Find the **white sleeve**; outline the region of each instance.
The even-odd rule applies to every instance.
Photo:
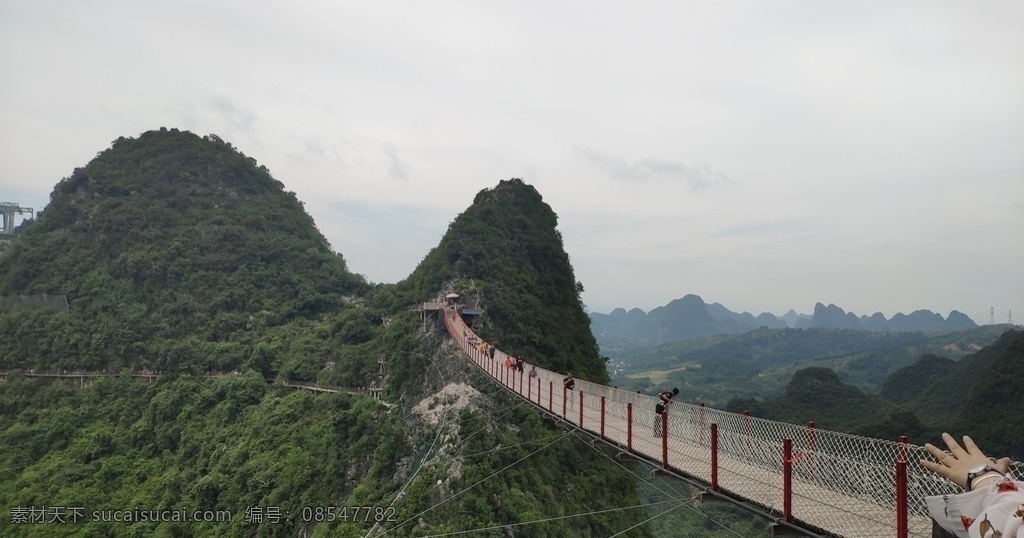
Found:
[[[940,526],[962,538],[1024,538],[1024,482],[1016,481],[1004,478],[997,480],[974,491],[953,495],[927,497],[926,502],[931,516]]]

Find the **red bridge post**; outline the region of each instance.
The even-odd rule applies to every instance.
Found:
[[[907,436],[900,436],[896,464],[896,509],[897,525],[896,534],[897,538],[907,538],[909,530],[908,511],[908,500],[907,457],[906,450]]]
[[[520,373],[519,378],[519,394],[521,395],[523,394],[522,389],[524,374],[523,369],[518,372]]]
[[[668,424],[668,412],[663,412],[660,416],[662,423],[662,462],[663,468],[667,469],[669,468],[668,457],[668,430],[667,432]]]
[[[711,425],[711,486],[714,491],[718,491],[718,424],[713,422]]]
[[[579,396],[579,426],[583,429],[584,411],[584,394],[581,389]]]
[[[792,440],[789,438],[783,438],[783,516],[786,522],[792,522],[792,465],[793,461],[792,456]]]
[[[553,404],[552,406],[553,398],[553,381],[549,381],[549,412],[553,412]]]
[[[627,405],[627,448],[628,452],[633,453],[632,440],[633,410],[633,405],[630,401]]]
[[[600,435],[603,441],[605,438],[605,417],[606,401],[605,396],[601,396],[600,419]]]

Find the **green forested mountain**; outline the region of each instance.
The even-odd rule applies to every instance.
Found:
[[[707,304],[697,295],[690,294],[653,309],[648,313],[636,308],[627,311],[618,307],[608,314],[592,312],[593,331],[601,348],[610,353],[616,353],[638,347],[647,347],[726,334],[743,333],[760,329],[810,328],[831,329],[845,329],[876,332],[932,332],[971,329],[978,327],[969,317],[955,310],[946,318],[927,310],[919,310],[907,315],[899,312],[887,320],[880,312],[870,316],[857,316],[833,304],[816,303],[812,316],[801,316],[791,311],[781,318],[766,312],[755,316],[748,312],[735,313],[718,303]]]
[[[429,253],[410,277],[396,287],[395,294],[385,298],[391,305],[406,303],[437,288],[438,282],[448,284],[467,301],[483,308],[484,314],[475,328],[482,337],[511,353],[530,357],[543,367],[557,371],[575,370],[574,376],[604,383],[607,376],[580,299],[584,287],[575,278],[557,226],[557,217],[535,189],[519,179],[511,179],[478,193],[471,207],[454,220],[438,246]]]
[[[953,427],[956,431],[970,433],[982,448],[992,447],[991,453],[998,456],[1007,455],[1018,461],[1024,460],[1024,374],[1024,331],[1010,331],[1000,339],[996,354],[970,389]]]
[[[914,364],[896,371],[887,379],[882,389],[882,395],[892,401],[913,409],[937,423],[951,421],[960,413],[972,388],[986,376],[994,360],[1005,353],[1012,345],[1018,331],[1007,331],[990,345],[956,362],[942,360],[933,356],[923,356]]]
[[[295,197],[258,164],[216,137],[164,129],[121,140],[55,186],[49,207],[0,256],[0,295],[66,295],[68,311],[22,310],[0,313],[0,370],[9,371],[0,388],[0,503],[10,510],[0,518],[1,536],[364,536],[382,515],[389,536],[417,536],[483,528],[479,535],[500,536],[513,524],[516,536],[607,536],[637,525],[623,536],[651,536],[650,513],[631,507],[642,504],[636,473],[481,380],[429,321],[409,308],[453,290],[479,309],[478,331],[503,348],[546,366],[598,381],[607,378],[578,296],[580,291],[555,227],[557,218],[533,187],[514,179],[481,192],[409,278],[396,285],[372,285],[347,270],[342,256],[333,253]],[[115,523],[91,520],[97,510],[226,511],[230,522]],[[315,381],[324,386],[359,387],[378,382],[379,359],[384,363],[384,405],[369,397],[288,389],[281,380]],[[121,372],[89,383],[19,376],[18,372]],[[84,521],[57,523],[52,509],[84,509]],[[340,521],[341,507],[373,507],[372,517]],[[707,521],[698,515],[672,520],[676,530],[692,524],[698,536]],[[745,516],[718,518],[736,529],[757,527]],[[47,523],[16,524],[16,514],[47,519]],[[160,373],[151,383],[128,375],[143,370]],[[468,382],[464,398],[444,394]],[[426,409],[444,409],[437,420],[424,418]]]
[[[727,409],[735,412],[750,411],[753,415],[791,423],[816,422],[816,426],[874,437],[894,440],[900,435],[907,435],[914,444],[929,442],[939,444],[942,431],[957,435],[971,435],[989,454],[1019,457],[1024,453],[1024,431],[1020,427],[1024,402],[1024,391],[1018,371],[1024,363],[1024,332],[1011,330],[1004,333],[996,342],[958,361],[925,354],[913,364],[897,370],[888,377],[880,395],[867,395],[842,381],[832,369],[817,367],[805,368],[795,372],[781,397],[769,400],[736,397],[728,402]]]
[[[929,397],[929,387],[938,380],[945,377],[950,370],[956,368],[957,361],[931,354],[926,354],[921,356],[912,364],[896,370],[887,377],[880,391],[881,395],[897,404],[902,404]]]
[[[885,333],[846,329],[761,329],[737,335],[720,335],[706,339],[672,343],[614,353],[612,357],[615,369],[612,383],[622,387],[653,393],[679,386],[681,398],[693,402],[702,401],[720,407],[733,397],[768,399],[780,397],[796,371],[809,367],[820,367],[834,370],[841,381],[871,395],[886,390],[885,396],[898,404],[911,398],[910,393],[919,383],[904,387],[896,381],[887,389],[883,387],[888,376],[915,362],[923,355],[944,357],[951,362],[971,355],[977,350],[996,341],[1010,326],[981,326],[973,329],[927,333],[917,332]],[[921,371],[925,377],[933,375],[933,371]]]
[[[734,399],[729,402],[727,409],[734,412],[750,410],[752,414],[798,425],[813,420],[817,427],[840,431],[852,431],[876,420],[885,404],[876,397],[869,396],[857,389],[842,382],[833,370],[820,367],[808,367],[796,372],[780,397],[765,403],[747,399]]]
[[[9,337],[0,348],[0,368],[118,369],[130,367],[182,372],[241,369],[249,360],[261,371],[303,368],[293,362],[307,350],[289,349],[297,345],[313,346],[321,356],[328,347],[315,342],[270,343],[269,333],[331,317],[340,320],[360,319],[359,328],[347,328],[335,337],[352,342],[368,339],[367,318],[343,298],[364,292],[368,287],[362,278],[347,271],[343,259],[332,251],[296,198],[264,168],[214,136],[204,138],[185,132],[163,130],[148,132],[136,139],[118,138],[112,147],[56,185],[46,210],[0,258],[0,295],[65,294],[72,310],[67,316],[32,311],[0,318],[0,333]],[[252,350],[259,342],[276,349],[253,354]]]

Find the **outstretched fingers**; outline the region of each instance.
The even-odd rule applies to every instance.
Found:
[[[924,448],[937,460],[941,463],[948,458],[952,457],[949,453],[929,443],[925,443]]]
[[[943,440],[946,444],[950,451],[956,459],[962,459],[968,452],[964,450],[951,435],[947,433],[943,433],[942,436]],[[970,441],[970,445],[977,449],[977,448],[968,436],[964,436],[965,444]]]
[[[945,477],[949,478],[949,468],[931,461],[925,460],[920,460],[921,465],[925,468],[935,473]]]
[[[949,477],[950,468],[943,463],[945,459],[951,457],[948,453],[929,443],[925,443],[924,447],[938,462],[927,460],[920,460],[920,464],[925,468],[931,471],[944,476]]]
[[[975,454],[983,456],[985,455],[981,450],[975,443],[971,437],[965,435],[963,438],[964,446],[968,454]]]

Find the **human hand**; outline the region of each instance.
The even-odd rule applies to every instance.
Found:
[[[986,456],[977,446],[969,436],[963,436],[963,448],[949,433],[943,433],[942,438],[950,451],[944,451],[926,442],[924,447],[938,462],[923,460],[919,461],[925,468],[949,479],[965,490],[966,488],[967,473],[973,468],[986,465],[990,465],[1002,474],[1006,474],[1009,469],[1010,458],[1005,458],[995,461]]]

